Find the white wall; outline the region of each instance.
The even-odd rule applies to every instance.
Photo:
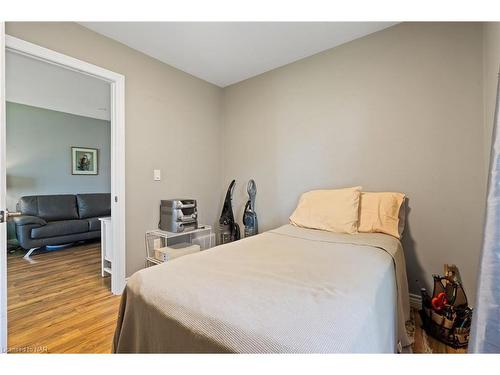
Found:
[[[482,25],[477,23],[404,23],[229,87],[224,90],[224,131],[225,157],[221,159],[223,170],[222,189],[226,188],[230,179],[237,178],[234,203],[236,216],[241,220],[248,179],[255,178],[257,185],[257,212],[262,231],[286,223],[302,192],[317,188],[330,188],[362,185],[368,191],[401,191],[408,195],[410,208],[404,243],[411,292],[418,293],[419,287],[431,283],[433,273],[442,273],[443,263],[456,263],[460,268],[467,291],[473,302],[482,231],[485,190],[482,90]]]

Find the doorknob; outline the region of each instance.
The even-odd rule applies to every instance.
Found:
[[[20,212],[10,212],[7,210],[0,210],[0,223],[3,223],[7,221],[12,217],[20,216],[23,214]]]

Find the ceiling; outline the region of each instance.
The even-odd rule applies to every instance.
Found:
[[[110,87],[109,83],[88,75],[9,51],[6,52],[6,100],[12,102],[74,114],[104,120],[110,120]]]
[[[394,25],[394,22],[82,22],[81,25],[120,42],[179,69],[221,87],[230,85],[350,41]]]

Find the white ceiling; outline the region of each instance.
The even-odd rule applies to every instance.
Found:
[[[83,22],[82,25],[188,73],[222,87],[227,86],[287,64],[394,25],[394,22]]]
[[[6,100],[12,102],[94,118],[105,120],[110,120],[110,88],[109,83],[93,77],[16,53],[7,51],[6,56]]]

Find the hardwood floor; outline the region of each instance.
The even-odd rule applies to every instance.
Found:
[[[33,255],[34,264],[23,259],[24,251],[8,256],[8,345],[10,353],[110,353],[120,297],[110,294],[110,277],[101,278],[100,267],[100,242],[93,242],[62,250]],[[466,349],[452,349],[422,332],[419,314],[415,314],[415,342],[412,347],[414,353],[466,353]]]
[[[32,256],[34,264],[22,259],[24,252],[8,256],[8,345],[10,353],[29,352],[67,353],[110,353],[120,298],[110,292],[110,277],[101,278],[100,242],[94,242]]]

